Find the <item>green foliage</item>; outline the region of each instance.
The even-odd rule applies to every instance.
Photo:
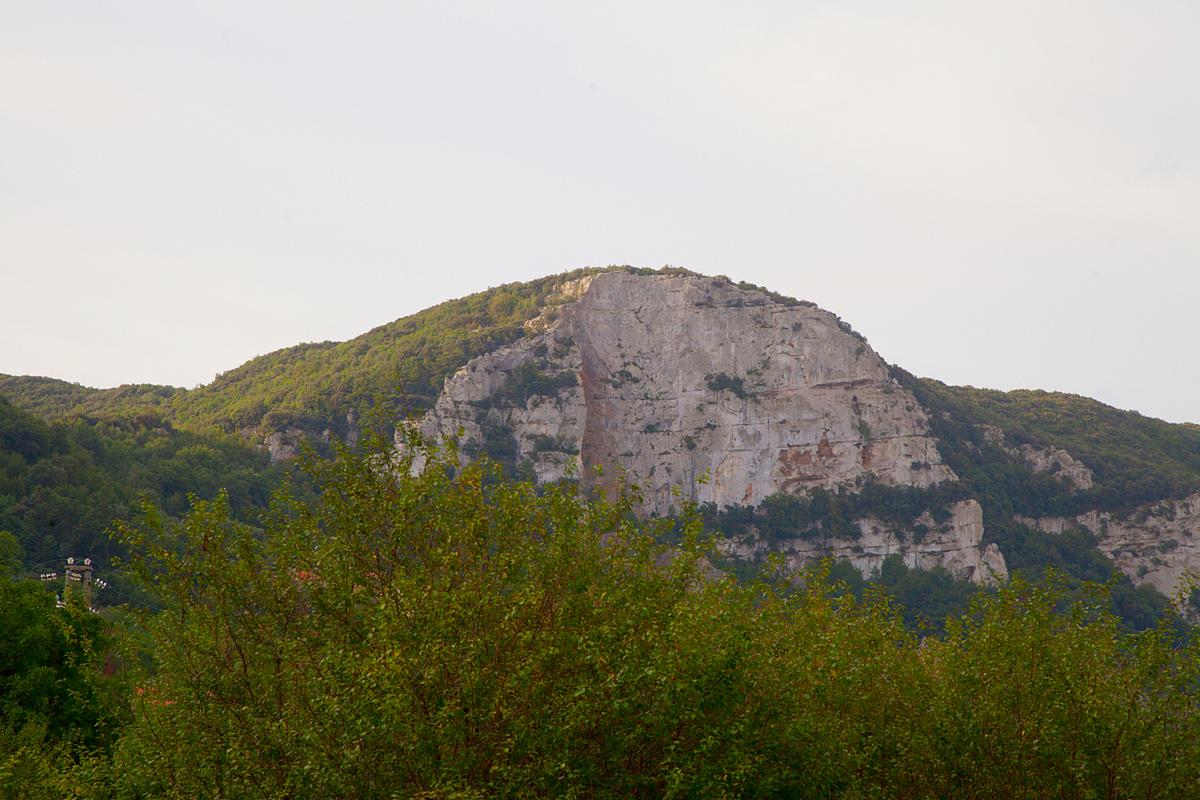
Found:
[[[74,604],[57,608],[54,593],[42,583],[13,580],[0,573],[0,799],[44,798],[51,800],[67,797],[106,794],[105,785],[111,765],[111,750],[123,725],[128,722],[127,704],[133,671],[121,668],[124,662],[110,622]]]
[[[886,558],[875,581],[891,597],[903,614],[906,626],[911,629],[928,628],[941,631],[947,620],[967,614],[971,602],[981,590],[969,581],[954,578],[948,571],[940,567],[930,570],[915,569],[905,565],[901,556],[893,555]]]
[[[125,416],[135,416],[142,413],[155,413],[185,391],[175,387],[148,385],[127,385],[111,389],[99,390],[60,380],[46,377],[0,375],[0,396],[8,397],[23,409],[45,419],[55,420],[76,416],[112,416],[115,412]]]
[[[978,593],[989,591],[968,581],[956,578],[942,567],[928,570],[906,566],[900,554],[893,554],[884,559],[882,566],[866,579],[848,559],[828,562],[815,569],[827,569],[827,580],[833,588],[832,595],[837,596],[848,593],[860,601],[869,598],[871,592],[879,592],[888,598],[902,615],[906,629],[912,632],[944,634],[947,621],[969,613]]]
[[[482,455],[496,463],[503,470],[505,475],[511,478],[516,476],[518,453],[518,445],[510,429],[504,425],[486,423],[480,424],[483,435]]]
[[[915,529],[919,517],[929,512],[938,521],[944,521],[947,506],[970,497],[965,487],[957,483],[944,483],[933,487],[889,486],[877,481],[865,481],[857,488],[834,491],[815,489],[804,495],[778,493],[768,497],[757,507],[735,505],[718,508],[713,504],[706,504],[699,509],[708,529],[730,536],[741,536],[755,532],[774,542],[796,537],[827,536],[855,540],[861,533],[856,521],[868,518],[875,518],[896,529]]]
[[[1059,591],[1019,585],[977,600],[975,613],[951,621],[945,642],[927,641],[925,659],[940,677],[929,696],[938,719],[929,729],[942,746],[945,784],[931,795],[969,797],[1175,797],[1194,793],[1196,777],[1175,756],[1197,752],[1195,678],[1196,642],[1177,652],[1170,645],[1171,632],[1160,628],[1132,638],[1120,635],[1116,619],[1106,614],[1099,602],[1078,602],[1063,614],[1056,611],[1063,597]]]
[[[893,372],[926,408],[943,457],[975,492],[992,495],[990,505],[1030,516],[1075,514],[1095,508],[1123,512],[1152,501],[1183,496],[1200,489],[1200,426],[1173,424],[1114,408],[1077,395],[1036,391],[1001,392],[964,387],[953,387],[928,379],[917,379],[894,367]],[[1063,481],[1047,474],[1035,475],[986,439],[978,426],[986,424],[1000,428],[1011,445],[1060,446],[1093,470],[1096,485],[1088,491],[1073,493]]]
[[[1056,574],[1060,582],[1078,592],[1083,584],[1090,582],[1108,584],[1111,607],[1126,630],[1139,631],[1153,628],[1171,614],[1169,599],[1149,585],[1135,587],[1131,579],[1123,573],[1097,548],[1095,536],[1086,530],[1071,528],[1060,534],[1048,534],[1013,522],[989,532],[990,538],[998,544],[1004,554],[1011,573],[1041,582],[1049,570]]]
[[[1111,602],[1128,629],[1141,630],[1155,626],[1168,612],[1168,600],[1150,586],[1136,587],[1098,548],[1091,534],[1073,529],[1057,536],[1030,529],[1014,517],[1069,516],[1097,508],[1126,513],[1151,500],[1182,496],[1200,487],[1200,428],[1148,419],[1133,412],[1123,412],[1079,396],[1041,392],[1001,392],[949,386],[892,368],[893,376],[912,391],[928,412],[942,458],[956,472],[967,492],[981,502],[987,539],[998,544],[1012,573],[1039,581],[1049,567],[1061,571],[1076,585],[1086,581],[1112,583]],[[1066,482],[1050,473],[1037,473],[985,436],[984,424],[1002,429],[1007,443],[1063,447],[1094,470],[1096,485],[1092,490],[1077,492]]]
[[[108,648],[101,618],[80,607],[56,608],[54,593],[43,584],[0,577],[0,728],[11,734],[29,728],[39,730],[39,735],[52,740],[70,739],[84,745],[97,745],[110,739],[117,721],[110,709],[106,708],[98,680],[101,654]]]
[[[523,283],[512,283],[446,302],[376,328],[349,341],[302,344],[261,356],[216,377],[212,383],[190,390],[157,386],[128,386],[99,390],[45,378],[0,376],[0,393],[28,410],[52,420],[81,414],[96,417],[125,417],[151,411],[180,428],[231,433],[245,429],[280,430],[293,427],[318,435],[326,430],[344,437],[353,422],[377,418],[395,419],[430,408],[445,379],[471,359],[525,336],[524,324],[539,314],[562,283],[605,270],[588,268]]]
[[[46,571],[59,565],[66,556],[89,556],[106,566],[110,557],[121,554],[106,533],[115,519],[128,519],[141,500],[149,497],[170,515],[186,512],[190,496],[213,497],[220,488],[227,491],[236,515],[246,520],[265,507],[282,471],[268,466],[267,456],[230,437],[179,431],[156,417],[106,420],[79,418],[49,424],[0,399],[0,530],[9,532],[24,552],[24,564]]]
[[[23,553],[20,543],[14,535],[7,531],[0,531],[0,580],[16,575],[20,570],[23,562]]]
[[[726,373],[714,373],[705,376],[705,383],[709,391],[716,392],[727,391],[740,398],[745,400],[748,396],[744,384],[744,379],[738,376],[733,376]]]
[[[578,381],[576,374],[571,371],[561,371],[554,373],[544,372],[546,365],[534,360],[523,362],[512,370],[502,387],[487,400],[490,405],[524,408],[532,397],[552,397],[562,390],[577,385]]]
[[[309,466],[322,493],[311,503],[280,495],[263,537],[232,519],[224,497],[201,503],[177,526],[159,519],[125,531],[145,578],[159,585],[164,609],[154,626],[155,673],[142,684],[108,773],[118,797],[328,797],[984,797],[1188,796],[1200,779],[1200,664],[1194,639],[1174,648],[1169,630],[1124,636],[1101,604],[1085,599],[1061,613],[1062,592],[1020,584],[975,598],[971,611],[949,622],[944,640],[916,638],[877,591],[857,599],[820,576],[749,585],[707,576],[696,521],[685,521],[680,545],[667,555],[655,541],[665,531],[631,522],[629,494],[613,505],[585,501],[566,485],[539,494],[529,485],[504,482],[479,462],[461,470],[438,460],[416,476],[386,448]],[[911,574],[889,562],[886,579],[901,594]]]
[[[1017,523],[1016,516],[1068,515],[1096,507],[1119,512],[1200,488],[1200,427],[1170,425],[1069,395],[956,388],[895,373],[928,410],[940,452],[962,481],[922,490],[865,483],[856,491],[770,497],[758,508],[703,509],[699,521],[635,523],[630,493],[611,504],[585,501],[569,482],[543,490],[517,483],[517,443],[502,425],[484,424],[484,451],[502,466],[439,459],[415,477],[381,440],[366,452],[308,465],[321,494],[280,493],[263,530],[249,525],[282,475],[227,432],[250,428],[346,433],[356,415],[394,416],[428,407],[446,377],[470,358],[520,337],[560,283],[578,273],[483,292],[386,325],[350,342],[303,345],[261,357],[195,391],[140,385],[100,391],[40,378],[0,378],[0,388],[54,421],[40,420],[0,399],[0,797],[97,795],[192,797],[594,796],[983,797],[1187,796],[1200,778],[1197,644],[1178,630],[1164,597],[1121,576],[1085,531],[1045,534]],[[856,520],[873,516],[919,540],[925,512],[941,523],[951,502],[979,498],[989,538],[999,544],[1017,580],[993,593],[890,557],[868,582],[844,562],[801,583],[712,578],[700,527],[768,536],[858,536]],[[153,674],[129,692],[130,671],[104,678],[113,651],[102,619],[76,609],[56,609],[45,587],[9,580],[25,564],[54,563],[67,554],[113,555],[102,532],[144,496],[152,499],[138,523],[122,527],[137,566],[165,609],[151,622]],[[1037,473],[983,435],[980,425],[1001,427],[1010,443],[1065,447],[1096,472],[1096,488],[1076,493],[1055,475]],[[495,398],[503,406],[555,394],[576,380],[530,361]],[[710,374],[707,388],[746,397],[743,378]],[[562,444],[544,436],[531,442],[536,453]],[[923,625],[940,635],[917,640]]]

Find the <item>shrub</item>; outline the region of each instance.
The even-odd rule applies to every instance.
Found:
[[[746,399],[748,395],[745,389],[743,378],[725,373],[714,373],[705,376],[705,384],[710,391],[716,392],[727,391],[742,399]]]

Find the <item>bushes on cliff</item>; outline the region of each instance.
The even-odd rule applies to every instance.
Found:
[[[945,522],[951,517],[950,506],[971,496],[966,487],[957,482],[947,482],[932,487],[892,486],[868,479],[852,490],[831,491],[818,488],[801,495],[780,492],[766,497],[759,506],[725,506],[719,509],[712,503],[703,504],[699,510],[708,528],[729,535],[742,535],[754,530],[768,539],[775,541],[808,536],[828,536],[856,540],[861,534],[857,521],[873,518],[897,529],[907,529],[910,533],[919,530],[918,519],[928,512],[935,524]]]

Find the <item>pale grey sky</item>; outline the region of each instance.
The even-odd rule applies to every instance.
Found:
[[[139,381],[194,386],[261,353],[302,341],[344,339],[452,296],[590,264],[676,265],[753,282],[818,303],[850,320],[890,362],[952,383],[1070,390],[1166,419],[1200,421],[1200,47],[1200,3],[1193,2],[649,2],[252,2],[0,1],[0,372],[48,375],[100,386]]]

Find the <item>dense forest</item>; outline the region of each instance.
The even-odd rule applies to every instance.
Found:
[[[0,628],[0,790],[14,797],[324,798],[466,797],[1188,797],[1200,783],[1200,640],[1166,623],[1138,634],[1122,633],[1097,586],[1075,595],[1053,580],[1039,587],[1020,580],[976,599],[937,635],[912,631],[884,594],[867,589],[860,598],[827,570],[744,583],[712,574],[711,543],[695,510],[677,520],[637,522],[629,493],[610,503],[583,498],[569,482],[538,491],[480,460],[465,468],[427,452],[433,466],[414,475],[405,461],[379,469],[394,453],[384,441],[306,464],[314,492],[302,498],[281,486],[260,531],[234,519],[227,495],[199,502],[178,521],[153,513],[119,527],[133,570],[162,608],[157,614],[96,616],[69,602],[61,609],[37,583],[0,581],[6,625]],[[659,543],[672,530],[680,534],[669,548]]]
[[[82,416],[50,423],[23,411],[0,396],[0,533],[19,554],[20,574],[34,574],[59,570],[67,556],[91,557],[104,570],[124,549],[108,535],[114,522],[132,518],[146,502],[165,514],[176,517],[188,510],[192,498],[211,498],[223,491],[236,517],[250,521],[267,506],[271,493],[283,477],[285,467],[269,465],[267,457],[234,437],[179,430],[153,413],[106,419]],[[109,571],[111,596],[100,596],[101,603],[116,604],[132,598],[121,574]]]

